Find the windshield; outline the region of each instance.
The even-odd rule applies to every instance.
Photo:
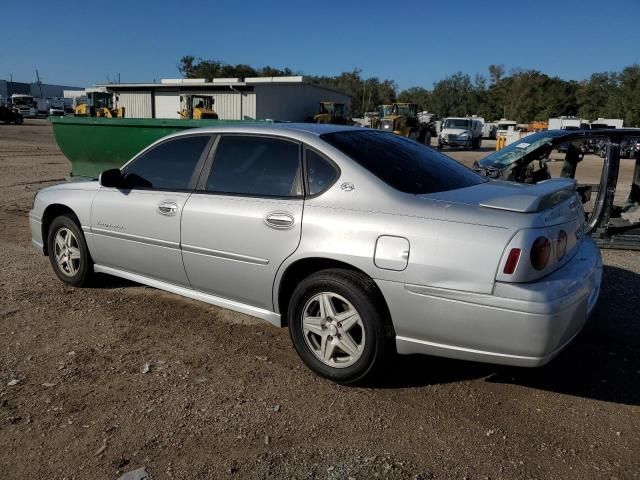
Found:
[[[358,130],[354,131],[344,131],[321,135],[322,139],[339,150],[386,183],[397,190],[413,194],[426,194],[463,188],[483,183],[487,180],[447,156],[416,142],[394,134],[378,131]]]
[[[400,115],[404,115],[412,117],[416,116],[417,113],[417,109],[415,105],[411,104],[396,104],[396,114]]]
[[[391,113],[393,106],[391,105],[381,105],[380,110],[380,115],[381,117],[385,117],[391,115]]]
[[[443,128],[448,129],[471,129],[471,121],[467,119],[446,119]]]
[[[33,98],[31,97],[14,97],[12,100],[13,104],[17,106],[32,106],[33,102]]]
[[[499,123],[498,125],[498,129],[501,130],[507,130],[510,128],[508,127],[513,127],[515,130],[516,124],[514,123]]]
[[[555,135],[550,135],[548,131],[544,131],[529,135],[489,155],[481,160],[482,165],[493,164],[499,164],[504,166],[511,164],[546,144],[551,147]]]

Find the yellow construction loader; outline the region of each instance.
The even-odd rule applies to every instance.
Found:
[[[347,106],[344,104],[331,101],[321,101],[319,105],[319,111],[313,118],[313,123],[326,124],[333,124],[344,125],[349,124],[349,121],[347,113]]]
[[[74,114],[77,116],[85,116],[109,118],[124,118],[125,114],[124,106],[118,108],[114,106],[114,94],[103,88],[86,89],[86,97],[83,102],[74,101]]]
[[[181,108],[180,113],[180,118],[187,119],[192,119],[196,120],[201,119],[218,119],[218,115],[213,108],[215,101],[213,95],[195,94],[183,94],[180,96]]]
[[[421,122],[418,117],[416,104],[406,103],[392,103],[394,104],[380,105],[380,116],[379,129],[387,131],[416,140],[421,143],[430,144],[431,136],[431,132],[429,126]]]

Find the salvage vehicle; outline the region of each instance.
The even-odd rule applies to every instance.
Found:
[[[13,123],[19,125],[23,123],[23,117],[17,109],[4,106],[0,106],[0,122],[9,123]]]
[[[341,383],[358,382],[373,376],[392,354],[422,354],[529,367],[543,365],[557,355],[581,330],[598,299],[602,270],[600,252],[590,237],[583,234],[584,214],[572,179],[557,179],[534,185],[489,180],[437,151],[406,138],[378,130],[333,125],[284,124],[205,127],[170,135],[149,146],[120,168],[104,171],[95,181],[63,183],[38,191],[29,218],[33,245],[49,259],[55,274],[68,285],[87,286],[95,273],[113,275],[257,317],[288,328],[294,347],[306,365],[319,375]]]
[[[550,152],[562,145],[565,152],[561,176],[574,180],[579,163],[584,159],[585,145],[597,144],[604,160],[601,178],[599,185],[578,185],[577,189],[583,203],[592,202],[595,208],[586,217],[586,232],[591,234],[599,246],[607,248],[640,249],[640,148],[636,148],[633,152],[628,152],[628,145],[638,145],[638,130],[628,129],[602,129],[598,130],[550,130],[531,134],[474,163],[473,169],[488,178],[534,184],[552,179],[548,164]],[[635,161],[629,196],[622,205],[615,205],[614,200],[623,152]],[[596,198],[592,201],[592,191],[596,189]]]
[[[438,139],[438,148],[441,149],[445,146],[452,147],[462,147],[468,150],[480,148],[483,135],[483,125],[480,120],[469,117],[450,117],[444,119]]]

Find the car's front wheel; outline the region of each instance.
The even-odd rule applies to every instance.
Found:
[[[72,286],[81,287],[88,283],[93,273],[93,264],[82,232],[71,215],[62,215],[57,217],[52,221],[48,233],[47,242],[49,258],[54,271],[60,280]]]
[[[295,290],[290,300],[288,310],[289,330],[295,348],[306,365],[317,374],[340,383],[350,383],[361,382],[377,373],[392,349],[392,330],[386,307],[374,282],[364,274],[347,270],[332,269],[318,272],[304,279]]]

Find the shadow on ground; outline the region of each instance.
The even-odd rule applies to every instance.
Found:
[[[106,290],[123,288],[141,286],[138,283],[125,279],[101,273],[97,273],[87,288],[104,289]]]
[[[413,356],[399,357],[394,366],[375,387],[380,388],[402,388],[454,382],[470,379],[484,378],[489,382],[513,384],[575,396],[624,404],[640,405],[640,297],[636,292],[640,291],[640,274],[616,267],[605,266],[601,296],[593,316],[578,337],[555,359],[543,367],[530,369],[490,365],[424,356]]]

